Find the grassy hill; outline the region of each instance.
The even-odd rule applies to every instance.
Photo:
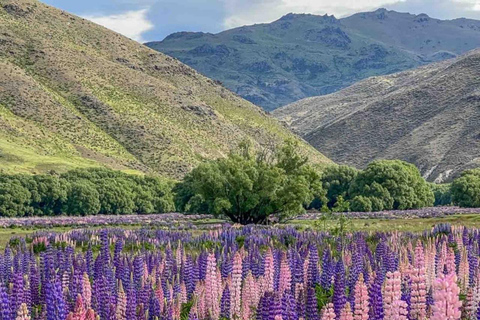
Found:
[[[474,50],[460,57],[392,75],[369,78],[336,93],[324,96],[308,98],[276,110],[273,114],[287,123],[304,138],[336,162],[362,167],[374,159],[401,159],[416,164],[428,180],[438,182],[449,181],[463,170],[480,166],[480,50]]]
[[[227,88],[267,110],[271,110],[306,97],[328,94],[349,86],[359,80],[372,76],[390,74],[459,55],[480,46],[480,21],[466,19],[446,20],[433,19],[424,14],[416,15],[380,9],[373,12],[361,13],[339,20],[332,16],[322,16],[302,14],[289,14],[271,23],[240,27],[216,34],[184,32],[172,34],[162,41],[147,43],[150,47],[177,58],[209,77],[223,82]]]
[[[265,145],[270,146],[287,138],[300,139],[260,109],[176,60],[86,20],[48,6],[34,0],[0,0],[0,172],[44,172],[50,170],[63,171],[74,167],[105,166],[128,171],[156,173],[171,177],[180,177],[202,160],[224,156],[243,139],[250,138],[256,146]],[[330,161],[301,140],[300,147],[314,162],[325,163]]]

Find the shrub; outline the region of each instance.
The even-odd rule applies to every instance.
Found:
[[[454,204],[463,207],[480,207],[480,169],[476,169],[463,172],[461,176],[453,181],[451,186],[451,190],[452,198]]]
[[[349,192],[351,196],[362,196],[371,198],[373,211],[396,209],[411,209],[420,208],[433,205],[434,201],[434,196],[432,191],[425,180],[421,176],[419,170],[413,165],[403,161],[397,160],[379,160],[369,164],[366,169],[360,172],[350,186]]]

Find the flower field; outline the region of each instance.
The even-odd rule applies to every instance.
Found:
[[[61,233],[37,232],[30,236],[13,238],[0,258],[0,320],[38,319],[59,320],[101,319],[105,320],[196,319],[321,320],[414,319],[478,319],[480,296],[479,248],[480,230],[443,224],[421,233],[352,233],[339,237],[316,231],[298,231],[292,227],[274,228],[248,226],[241,228],[227,226],[198,233],[179,230],[125,230],[120,228],[99,230],[87,229]]]

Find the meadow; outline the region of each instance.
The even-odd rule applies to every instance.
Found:
[[[61,320],[88,319],[124,320],[137,319],[254,319],[269,320],[430,319],[476,319],[480,295],[479,260],[480,216],[473,214],[440,214],[428,218],[396,213],[385,218],[360,216],[345,220],[337,216],[328,216],[310,212],[286,223],[273,226],[240,226],[207,216],[170,215],[73,217],[18,219],[0,229],[0,320],[35,319]]]

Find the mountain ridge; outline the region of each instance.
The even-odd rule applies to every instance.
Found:
[[[476,49],[459,57],[395,74],[368,78],[338,92],[323,96],[307,98],[274,111],[274,115],[283,121],[315,147],[323,150],[326,156],[339,163],[352,165],[362,168],[374,159],[400,159],[417,164],[424,177],[431,181],[440,182],[449,181],[464,170],[480,166],[480,89],[480,49]]]
[[[317,163],[330,163],[327,159],[259,108],[244,100],[175,59],[150,49],[134,41],[86,20],[33,0],[0,0],[0,162],[3,172],[45,172],[53,169],[62,171],[79,166],[106,166],[127,171],[153,173],[175,178],[179,178],[200,162],[224,156],[243,139],[250,139],[256,147],[267,146],[291,138],[299,141],[299,149]]]
[[[371,76],[389,74],[454,57],[480,46],[480,21],[469,19],[439,20],[423,14],[417,15],[379,9],[372,12],[359,13],[340,19],[328,15],[288,14],[273,22],[240,27],[216,33],[182,32],[171,34],[162,41],[145,43],[150,47],[175,57],[203,74],[220,81],[229,89],[268,111],[306,97],[331,93]]]

